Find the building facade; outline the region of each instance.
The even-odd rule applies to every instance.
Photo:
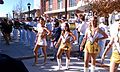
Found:
[[[53,16],[59,18],[61,18],[61,16],[65,16],[65,0],[46,0],[46,11],[43,13],[49,15],[49,16]],[[78,4],[77,6],[78,2],[82,1],[80,0],[67,0],[67,18],[73,18],[74,17],[74,13],[75,13],[83,12],[78,10],[77,9]]]
[[[35,12],[34,10],[35,13],[32,12],[32,15],[34,15],[34,17],[38,17],[45,14],[49,16],[57,17],[58,18],[62,18],[60,17],[65,16],[65,7],[66,9],[65,4],[65,0],[34,0],[34,8]],[[75,17],[75,13],[80,14],[78,13],[82,13],[88,10],[89,10],[90,6],[89,8],[89,3],[92,3],[96,1],[102,1],[100,0],[67,0],[67,18],[74,18]],[[112,1],[116,1],[114,0],[109,0]]]
[[[84,11],[89,10],[90,6],[89,8],[89,4],[97,1],[102,1],[100,0],[67,0],[67,18],[73,18],[75,13],[77,13],[77,14],[82,12],[86,12]],[[46,7],[44,11],[45,11],[44,14],[46,14],[50,16],[54,16],[60,18],[60,16],[64,16],[65,14],[65,0],[45,0],[45,6],[46,4],[45,8]],[[114,1],[116,0],[108,0],[110,1]],[[105,0],[107,1],[109,1],[107,0]]]

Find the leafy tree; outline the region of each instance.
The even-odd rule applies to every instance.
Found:
[[[98,0],[94,1],[91,5],[91,7],[93,12],[97,12],[98,17],[99,16],[103,16],[106,17],[111,13],[114,11],[118,11],[119,13],[120,9],[120,0]]]

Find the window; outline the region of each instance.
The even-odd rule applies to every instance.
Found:
[[[63,0],[58,0],[58,9],[62,9],[63,7]]]
[[[53,0],[49,0],[49,11],[53,10],[52,9]]]
[[[73,7],[77,5],[77,1],[75,0],[69,0],[69,7]]]

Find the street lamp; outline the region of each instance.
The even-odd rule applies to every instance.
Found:
[[[12,13],[13,11],[13,20],[14,18],[15,11],[13,9]]]
[[[29,3],[27,4],[29,12],[28,17],[30,17],[30,8],[31,4]]]
[[[6,14],[6,18],[8,19],[8,14]]]

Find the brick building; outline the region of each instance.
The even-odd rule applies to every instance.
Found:
[[[46,11],[44,13],[50,16],[54,16],[60,18],[60,17],[65,15],[65,0],[46,0]],[[77,9],[78,7],[78,3],[82,2],[82,0],[67,0],[67,18],[73,18],[74,17],[74,13],[78,13],[83,12]]]
[[[89,10],[90,6],[89,8],[89,4],[94,2],[97,1],[101,1],[99,0],[67,0],[67,18],[74,18],[74,13],[78,13],[76,14],[83,12],[87,10]],[[44,14],[46,14],[50,16],[54,16],[59,18],[61,16],[65,15],[65,0],[44,0],[45,2],[45,6],[42,7],[46,7],[44,11],[45,11]],[[114,1],[116,0],[108,0],[110,1]],[[105,0],[107,1],[109,1],[107,0]]]

